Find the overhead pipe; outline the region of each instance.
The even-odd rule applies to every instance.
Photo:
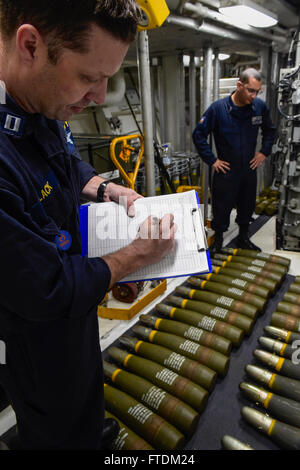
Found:
[[[172,14],[166,19],[165,24],[170,24],[190,29],[204,34],[213,35],[221,38],[225,40],[230,40],[243,42],[250,43],[260,44],[262,46],[268,46],[270,42],[260,40],[259,38],[255,39],[241,34],[207,22],[202,20],[197,20],[193,18],[184,17],[177,15]]]
[[[218,9],[221,5],[220,1],[218,0],[201,0],[201,3]],[[199,0],[197,0],[197,3],[199,3]]]
[[[207,19],[212,20],[225,25],[231,27],[241,30],[258,37],[272,41],[278,42],[282,44],[286,44],[286,36],[273,35],[273,34],[263,31],[261,31],[256,28],[251,27],[250,25],[244,24],[236,20],[230,18],[220,13],[210,9],[206,7],[199,3],[193,4],[188,2],[183,5],[183,10],[191,14],[194,14],[203,19]]]
[[[168,6],[171,11],[174,11],[182,9],[183,6],[186,1],[187,0],[166,0],[166,2]],[[218,0],[201,0],[201,3],[203,3],[207,5],[215,8],[219,8],[220,6],[220,1]]]

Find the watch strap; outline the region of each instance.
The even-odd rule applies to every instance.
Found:
[[[104,193],[108,184],[112,182],[109,180],[105,180],[107,181],[103,181],[99,186],[97,192],[97,202],[104,202]]]

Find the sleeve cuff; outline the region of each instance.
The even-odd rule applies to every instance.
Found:
[[[98,175],[98,172],[88,163],[81,160],[82,161],[78,161],[78,165],[80,178],[80,190],[81,188],[81,191],[91,178]]]

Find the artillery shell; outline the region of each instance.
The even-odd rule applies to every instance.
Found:
[[[148,380],[154,384],[180,399],[199,412],[202,412],[208,400],[208,394],[207,390],[174,372],[169,369],[149,360],[128,353],[116,347],[109,348],[109,354],[111,358],[124,366],[128,370]]]
[[[145,379],[121,369],[116,366],[105,361],[103,361],[104,372],[105,376],[111,380],[118,388],[136,399],[147,407],[172,424],[187,436],[195,431],[199,418],[199,414],[192,408],[188,405],[159,387],[157,387]]]
[[[181,286],[175,287],[175,292],[187,298],[223,307],[229,310],[249,317],[255,320],[258,314],[258,308],[252,305],[247,304],[224,295],[220,295],[212,292],[202,291],[195,289],[191,289],[187,287]]]
[[[298,427],[300,426],[300,403],[294,400],[269,392],[262,388],[246,382],[241,382],[240,387],[241,391],[251,400],[259,403],[271,413],[271,415],[287,424]]]
[[[105,418],[112,418],[119,422],[118,423],[120,427],[119,433],[117,437],[113,442],[111,446],[112,450],[153,450],[153,447],[143,439],[135,433],[118,418],[107,411],[105,411]]]
[[[282,328],[277,328],[269,325],[264,327],[265,332],[269,334],[271,336],[280,340],[282,340],[286,342],[287,343],[292,343],[297,340],[300,340],[300,334],[298,334],[294,332],[286,330]]]
[[[154,316],[146,315],[140,315],[140,321],[146,325],[155,329],[161,331],[172,333],[178,336],[186,338],[196,342],[201,345],[209,347],[225,355],[229,355],[231,350],[232,344],[229,340],[213,333],[189,325],[178,321],[162,319]]]
[[[229,450],[255,450],[247,444],[242,442],[239,440],[231,436],[227,435],[224,435],[222,439],[222,444],[224,448],[224,449]]]
[[[300,319],[294,316],[279,312],[274,312],[272,315],[270,324],[273,326],[286,329],[286,330],[290,330],[293,332],[299,333],[300,331]]]
[[[267,303],[267,299],[260,297],[235,286],[231,287],[218,282],[207,281],[203,281],[195,277],[191,277],[186,281],[190,284],[199,289],[207,290],[211,292],[227,296],[238,301],[253,305],[259,312],[263,311]]]
[[[198,344],[194,342],[169,333],[162,332],[141,326],[133,326],[133,332],[144,340],[147,340],[155,344],[166,347],[191,359],[196,360],[210,368],[223,376],[227,373],[229,365],[229,358],[226,356],[212,349]]]
[[[105,383],[104,388],[104,393],[105,403],[107,410],[119,418],[136,433],[140,435],[157,449],[173,450],[182,448],[185,440],[184,435],[172,425],[127,394]]]
[[[300,369],[299,364],[293,363],[291,360],[283,358],[265,351],[256,349],[254,352],[254,356],[263,363],[268,365],[285,376],[293,379],[300,380]]]
[[[300,381],[292,379],[282,376],[265,369],[252,365],[246,365],[246,372],[253,378],[257,381],[263,383],[276,392],[280,395],[287,397],[300,402]]]
[[[244,419],[257,429],[266,434],[273,440],[277,443],[284,449],[291,450],[300,450],[300,429],[277,420],[271,418],[266,414],[260,412],[252,408],[248,407],[243,407],[241,412]]]
[[[187,378],[209,391],[213,389],[216,383],[217,374],[210,369],[196,361],[192,360],[169,349],[146,342],[139,339],[127,336],[122,336],[120,339],[121,344],[133,351],[138,355],[147,359],[151,360],[168,368],[182,376]]]
[[[262,347],[268,351],[273,352],[278,355],[286,358],[291,359],[293,354],[294,354],[295,350],[292,346],[277,340],[277,341],[274,340],[270,338],[264,337],[260,337],[259,339],[259,343],[260,343]],[[300,341],[299,344],[300,346]]]
[[[159,304],[155,307],[160,313],[176,320],[182,321],[191,325],[205,329],[205,330],[214,332],[230,340],[234,345],[239,346],[243,338],[244,334],[243,330],[220,320],[217,320],[212,317],[207,315],[203,315],[199,312],[182,308],[178,308],[163,304]],[[186,299],[175,296],[169,296],[168,301],[173,304],[177,305],[178,300],[181,306]]]

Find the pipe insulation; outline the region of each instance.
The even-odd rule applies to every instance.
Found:
[[[188,2],[183,5],[183,9],[190,14],[193,14],[200,18],[204,19],[208,19],[227,26],[233,28],[244,31],[248,33],[257,37],[272,41],[278,42],[282,44],[286,43],[286,36],[274,35],[268,32],[262,31],[259,30],[239,21],[230,18],[216,11],[210,9],[200,4],[201,3],[193,4]]]
[[[121,102],[125,95],[126,89],[126,85],[123,68],[116,74],[110,78],[107,92],[105,102],[102,106],[113,106],[118,104]]]
[[[204,34],[213,35],[219,37],[223,39],[227,39],[235,41],[253,42],[258,43],[258,41],[236,32],[224,29],[225,28],[206,22],[208,21],[200,21],[193,18],[184,17],[177,15],[171,14],[166,20],[165,24],[170,24],[189,29],[191,29],[197,32],[201,32]],[[266,46],[270,44],[265,41],[259,41],[260,44]]]

